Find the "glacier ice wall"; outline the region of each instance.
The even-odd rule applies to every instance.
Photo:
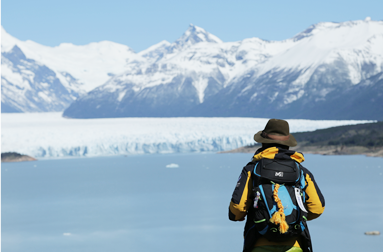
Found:
[[[254,143],[253,136],[258,131],[263,129],[268,119],[258,118],[197,118],[193,117],[181,118],[117,118],[95,119],[71,119],[63,118],[60,113],[18,113],[2,114],[2,152],[9,152],[13,151],[39,158],[55,158],[93,156],[121,155],[138,154],[165,153],[214,152],[228,150]],[[309,131],[334,126],[362,123],[367,121],[308,120],[292,119],[289,122],[291,132]]]

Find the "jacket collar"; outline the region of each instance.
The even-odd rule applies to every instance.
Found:
[[[305,160],[303,154],[299,152],[296,152],[292,150],[289,150],[278,147],[271,147],[266,149],[262,148],[258,149],[253,157],[253,161],[258,161],[263,158],[269,159],[290,160],[294,160],[299,163],[303,162]]]

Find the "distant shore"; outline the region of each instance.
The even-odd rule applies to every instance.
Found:
[[[305,153],[328,155],[363,155],[375,157],[383,157],[383,122],[374,122],[376,123],[371,123],[352,125],[334,127],[308,132],[303,132],[293,133],[298,143],[298,145],[290,149]],[[248,153],[253,153],[262,146],[258,143],[253,145],[245,146],[233,150],[222,152],[223,153],[235,153],[239,152]]]
[[[35,161],[38,160],[30,156],[17,153],[18,152],[7,152],[5,153],[1,153],[1,162],[18,162],[31,161]]]
[[[370,149],[362,146],[301,146],[299,145],[290,149],[307,154],[333,155],[364,155],[372,157],[383,157],[383,147],[378,148],[374,148]],[[253,146],[246,146],[231,150],[219,152],[220,153],[255,153],[256,150],[262,146],[260,145],[255,145]]]

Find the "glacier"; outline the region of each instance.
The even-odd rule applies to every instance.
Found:
[[[146,118],[113,118],[91,119],[72,119],[63,117],[61,112],[48,112],[46,113],[2,113],[1,118],[2,152],[16,152],[32,156],[41,159],[50,158],[87,157],[117,155],[179,153],[204,152],[215,152],[228,150],[254,143],[253,135],[264,128],[268,120],[267,118],[231,117],[227,118],[213,117],[204,118],[200,117]],[[364,120],[319,120],[287,119],[290,125],[290,132],[298,132],[309,131],[336,126],[372,122]]]

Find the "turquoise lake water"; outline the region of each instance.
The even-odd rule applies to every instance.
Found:
[[[214,251],[242,251],[242,236],[244,222],[232,222],[228,220],[228,207],[231,195],[243,166],[250,160],[252,154],[175,154],[124,156],[50,160],[16,163],[2,163],[1,169],[2,199],[1,206],[2,252],[43,252],[80,251],[84,252],[119,251],[145,252],[150,251],[164,252],[173,251],[193,252]],[[376,230],[383,231],[383,158],[376,158],[360,156],[333,156],[305,155],[306,161],[302,164],[313,173],[326,200],[326,209],[321,217],[309,223],[315,252],[326,251],[381,251],[383,244],[383,236],[366,236],[363,232]]]

